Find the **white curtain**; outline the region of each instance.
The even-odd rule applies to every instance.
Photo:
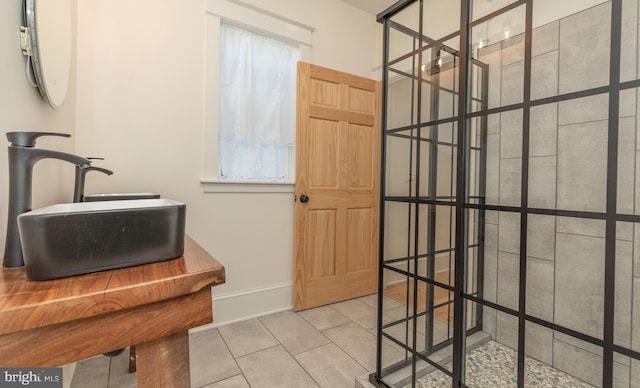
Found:
[[[296,65],[299,56],[297,47],[281,41],[248,31],[226,23],[221,23],[219,131],[219,164],[221,177],[244,180],[289,180],[289,158],[295,143]]]

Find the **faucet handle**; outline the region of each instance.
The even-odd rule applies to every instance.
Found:
[[[68,138],[72,136],[69,134],[50,132],[35,132],[20,131],[16,132],[7,132],[6,134],[7,138],[13,146],[34,147],[36,142],[36,138],[43,136],[53,136],[66,137]]]

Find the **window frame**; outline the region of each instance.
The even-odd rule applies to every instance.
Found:
[[[253,32],[271,37],[298,46],[301,61],[310,62],[311,56],[311,38],[314,28],[257,7],[245,3],[240,0],[207,0],[205,14],[206,32],[205,91],[205,109],[203,143],[203,162],[201,183],[205,192],[293,192],[295,180],[295,146],[290,147],[289,162],[290,178],[285,181],[267,181],[226,179],[219,176],[219,85],[220,25],[222,21]]]

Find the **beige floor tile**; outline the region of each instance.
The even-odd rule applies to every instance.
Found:
[[[107,387],[109,375],[110,359],[105,356],[98,356],[93,358],[81,361],[77,363],[73,378],[71,384],[71,388],[102,388]]]
[[[260,318],[260,320],[264,325],[276,338],[285,348],[290,354],[295,355],[315,348],[330,342],[326,337],[300,316],[291,311],[287,311],[270,315]]]
[[[376,308],[358,299],[353,299],[333,304],[331,307],[364,328],[369,329],[376,327],[377,317]]]
[[[218,328],[220,334],[224,340],[232,354],[236,358],[267,348],[271,347],[278,344],[277,340],[275,339],[258,319],[251,319],[249,320],[240,322]]]
[[[245,377],[252,388],[296,388],[319,387],[314,381],[296,361],[282,346],[275,346],[238,358],[237,361]]]
[[[303,367],[321,387],[331,388],[334,387],[348,387],[353,386],[356,378],[366,373],[365,369],[339,348],[335,344],[331,343],[309,351],[297,355],[296,358]]]
[[[345,352],[353,358],[369,372],[374,372],[376,361],[376,336],[354,323],[350,323],[342,326],[324,331],[323,333]]]
[[[250,388],[249,384],[246,381],[242,374],[238,374],[238,375],[231,377],[213,384],[208,385],[203,388]]]
[[[126,348],[121,354],[115,357],[111,358],[108,387],[111,388],[134,388],[137,386],[135,373],[129,373],[129,361],[130,349]]]
[[[297,313],[313,325],[317,329],[321,331],[340,326],[350,322],[348,318],[343,315],[329,306],[324,306],[302,311]]]
[[[199,387],[219,381],[240,374],[240,370],[217,330],[212,329],[190,334],[189,339],[189,350],[190,362],[191,384],[195,387]]]

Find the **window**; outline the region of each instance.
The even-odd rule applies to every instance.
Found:
[[[312,28],[260,9],[232,0],[208,0],[207,11],[206,114],[205,118],[203,184],[204,192],[293,192],[295,153],[296,65],[298,60],[309,61]]]
[[[295,146],[296,68],[299,55],[297,46],[245,30],[227,23],[222,23],[220,37],[219,114],[219,177],[244,180],[275,181],[289,181],[293,174],[291,159],[296,156],[291,152]]]

